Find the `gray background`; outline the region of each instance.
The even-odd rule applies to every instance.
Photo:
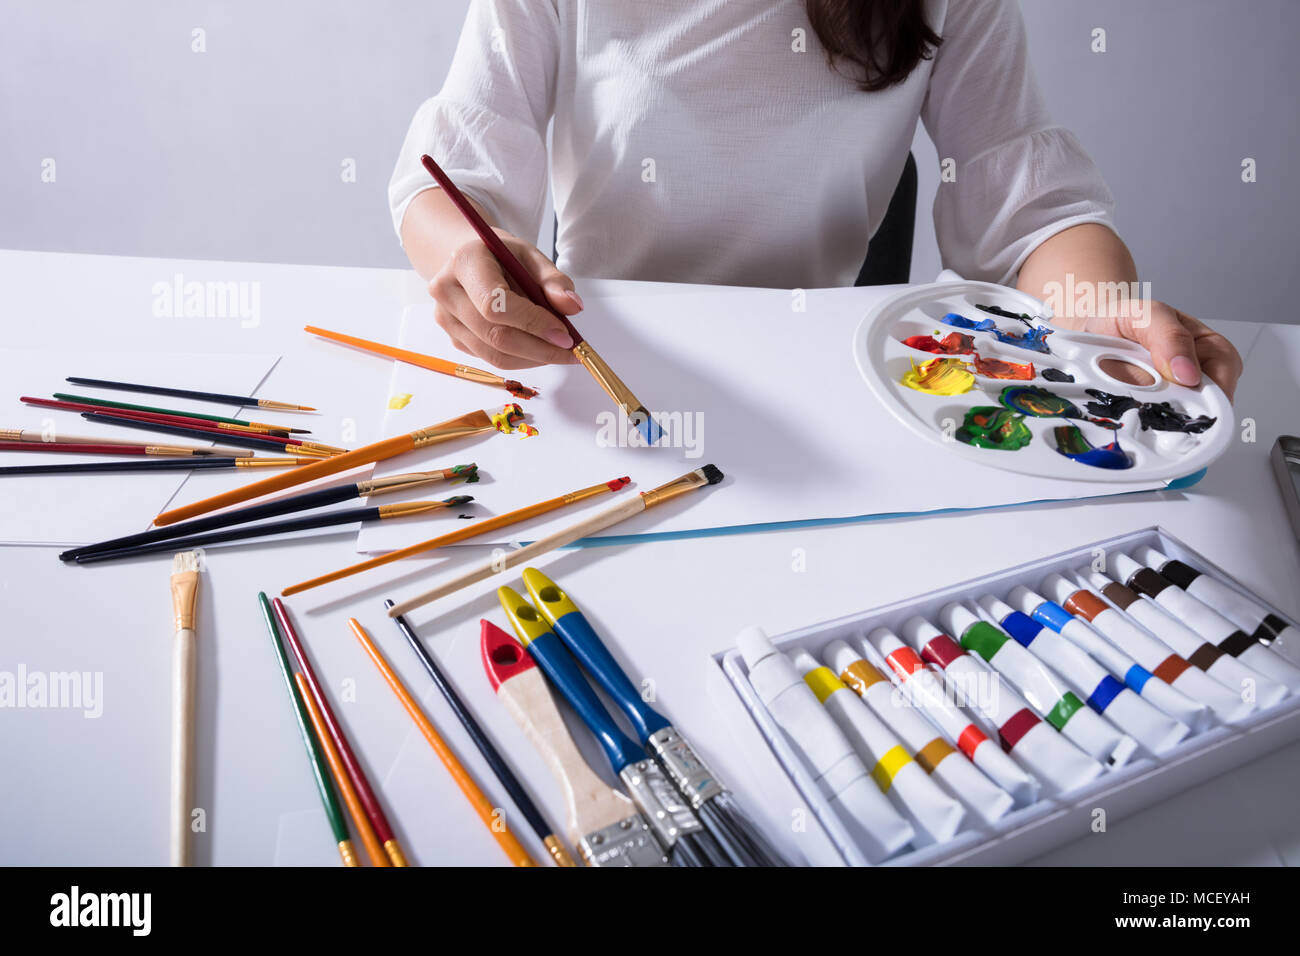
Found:
[[[0,247],[148,256],[367,266],[405,265],[389,222],[384,193],[399,144],[415,107],[441,84],[462,20],[467,0],[277,0],[88,2],[0,0]],[[1287,288],[1294,270],[1300,195],[1293,186],[1299,147],[1294,99],[1299,71],[1292,43],[1300,31],[1300,2],[1286,0],[1022,0],[1037,71],[1057,120],[1075,130],[1100,166],[1118,200],[1118,223],[1155,295],[1205,318],[1296,322]],[[923,172],[912,279],[929,280],[940,270],[929,214],[938,176],[935,152],[921,131],[914,147]],[[1094,27],[1107,29],[1107,53],[1089,51]],[[1258,161],[1258,182],[1241,182],[1242,158]],[[41,183],[41,163],[47,157],[57,161],[57,182]],[[191,52],[191,30],[206,29],[206,53]],[[341,181],[344,159],[356,161],[357,183]]]

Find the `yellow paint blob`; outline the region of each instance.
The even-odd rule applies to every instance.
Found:
[[[406,393],[402,393],[394,396],[389,399],[388,404],[388,409],[401,409],[406,407],[413,398],[412,394]]]
[[[952,358],[936,358],[918,365],[912,361],[912,366],[902,377],[901,384],[913,389],[929,394],[943,396],[951,396],[965,393],[973,387],[975,378],[966,362]]]

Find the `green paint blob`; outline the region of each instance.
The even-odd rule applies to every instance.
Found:
[[[1033,435],[1024,423],[1024,416],[997,406],[975,406],[967,411],[963,424],[955,433],[957,440],[981,448],[1000,450],[1017,450],[1029,444]]]

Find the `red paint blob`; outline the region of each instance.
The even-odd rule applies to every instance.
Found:
[[[521,399],[530,399],[538,396],[538,390],[526,386],[515,380],[505,380],[505,386],[510,393],[515,397]]]
[[[630,484],[630,477],[625,476],[623,477],[614,479],[608,482],[607,485],[612,491],[617,491]]]

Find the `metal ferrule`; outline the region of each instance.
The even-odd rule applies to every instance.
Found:
[[[424,429],[411,433],[414,448],[420,448],[436,443],[460,437],[476,435],[488,430],[494,430],[495,426],[488,420],[483,425],[465,425],[438,427]]]
[[[431,472],[409,473],[362,481],[357,483],[358,497],[364,497],[375,496],[415,487],[442,480],[447,476],[440,470]]]
[[[603,358],[584,340],[572,349],[573,353],[607,393],[621,408],[627,417],[632,420],[643,409],[643,405],[606,363]]]
[[[656,762],[647,758],[625,767],[619,774],[632,799],[665,849],[670,849],[680,837],[698,832],[702,829],[702,825],[686,802]]]
[[[602,482],[602,483],[570,493],[563,495],[563,499],[566,504],[571,504],[611,491],[610,482]]]
[[[587,865],[593,867],[656,867],[669,865],[668,858],[643,818],[637,813],[616,823],[583,836],[578,843],[578,849]]]
[[[684,493],[707,484],[708,480],[704,476],[702,469],[688,473],[679,478],[641,494],[648,508],[660,504]]]
[[[713,773],[685,740],[671,727],[666,727],[650,736],[648,745],[662,765],[668,777],[696,810],[706,801],[723,793],[724,789]]]
[[[7,428],[0,428],[0,440],[13,441],[22,441],[23,429]]]
[[[378,506],[379,513],[381,518],[390,518],[425,513],[435,510],[450,507],[443,501],[418,501],[416,502],[402,502]]]
[[[487,385],[503,385],[505,381],[502,377],[480,369],[462,365],[456,365],[454,372],[455,376],[470,381]]]

